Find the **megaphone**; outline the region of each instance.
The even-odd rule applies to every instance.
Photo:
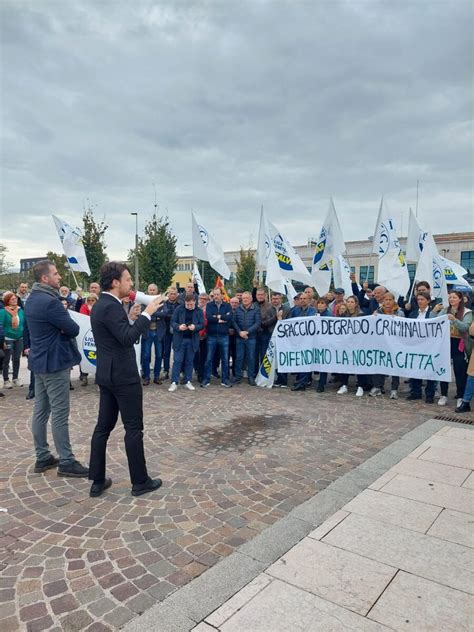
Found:
[[[132,302],[137,302],[143,305],[149,305],[153,301],[160,298],[164,301],[166,297],[160,294],[158,295],[147,295],[142,292],[138,291],[132,291],[129,293],[129,297]]]

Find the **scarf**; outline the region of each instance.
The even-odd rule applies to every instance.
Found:
[[[59,291],[46,284],[38,282],[35,282],[32,287],[32,292],[37,291],[43,292],[48,294],[52,296],[57,299],[59,299],[60,298]]]
[[[19,325],[19,318],[18,313],[20,308],[17,306],[13,307],[8,305],[9,306],[5,306],[5,310],[10,314],[12,322],[12,329],[17,329]]]

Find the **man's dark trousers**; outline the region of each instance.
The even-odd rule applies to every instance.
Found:
[[[143,443],[143,427],[142,388],[140,382],[112,387],[100,386],[100,399],[98,421],[92,437],[91,446],[90,469],[89,478],[97,482],[105,481],[106,463],[106,448],[109,435],[115,426],[120,412],[125,431],[125,445],[132,485],[139,485],[144,483],[148,480]]]

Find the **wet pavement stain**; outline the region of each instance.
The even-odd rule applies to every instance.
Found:
[[[279,435],[278,431],[291,425],[293,419],[287,415],[248,415],[235,417],[223,426],[207,426],[199,429],[195,436],[197,443],[201,450],[216,452],[221,451],[235,451],[242,453],[250,447],[265,447],[276,441]]]

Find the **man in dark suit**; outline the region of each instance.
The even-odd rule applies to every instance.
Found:
[[[416,295],[417,308],[410,313],[408,317],[414,319],[426,319],[431,317],[432,306],[433,304],[430,293],[423,291],[419,291]],[[410,378],[409,382],[410,388],[410,395],[406,398],[409,400],[417,400],[422,399],[422,380],[417,378]],[[427,380],[425,390],[425,399],[426,403],[430,404],[434,403],[434,398],[436,387],[436,382],[431,380]]]
[[[106,468],[106,448],[109,435],[115,426],[119,411],[125,428],[125,445],[132,485],[132,495],[137,496],[158,489],[163,482],[159,479],[151,479],[147,472],[143,443],[143,413],[142,390],[136,359],[134,345],[149,328],[151,317],[162,304],[161,295],[151,302],[131,326],[120,300],[129,295],[133,282],[127,266],[118,262],[108,262],[102,266],[100,274],[101,296],[91,313],[91,324],[97,351],[97,361],[96,380],[100,390],[100,399],[98,419],[91,441],[90,471],[89,477],[93,482],[90,492],[90,496],[97,497],[112,484],[111,478],[105,478]]]

